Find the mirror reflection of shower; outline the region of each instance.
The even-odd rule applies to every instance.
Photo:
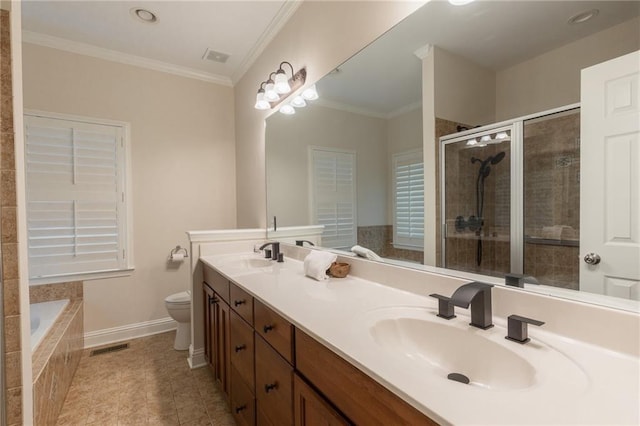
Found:
[[[476,220],[479,225],[476,231],[477,235],[481,235],[484,219],[483,213],[484,209],[485,189],[485,181],[490,174],[491,170],[491,165],[496,165],[505,158],[505,152],[502,151],[497,154],[488,156],[484,161],[475,157],[471,157],[471,164],[480,163],[478,174],[476,181]],[[482,261],[482,240],[480,237],[477,241],[476,258],[477,265],[480,266]]]

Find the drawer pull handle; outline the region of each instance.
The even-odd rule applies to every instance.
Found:
[[[246,303],[246,300],[235,300],[233,305],[237,307]]]
[[[214,304],[218,303],[219,300],[215,297],[211,297],[210,300],[210,304]]]
[[[234,348],[236,353],[246,349],[246,345],[244,344],[240,345],[238,345]]]
[[[238,414],[245,410],[247,407],[246,405],[243,405],[239,406],[235,408],[235,412]]]
[[[274,325],[265,325],[263,328],[264,333],[268,333],[270,331],[274,329]]]
[[[265,392],[268,393],[273,390],[277,389],[278,386],[277,383],[272,383],[274,384],[268,384],[264,386]]]

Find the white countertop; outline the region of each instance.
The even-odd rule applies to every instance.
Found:
[[[456,308],[457,318],[449,321],[436,317],[438,303],[433,299],[351,276],[319,282],[304,276],[302,262],[288,258],[281,264],[274,262],[268,267],[250,267],[248,260],[262,258],[256,254],[243,253],[200,257],[204,263],[214,268],[285,317],[297,327],[312,336],[429,417],[442,424],[510,424],[561,425],[574,424],[640,424],[640,359],[551,333],[541,328],[529,327],[530,342],[523,345],[505,340],[506,324],[501,318],[494,318],[495,328],[480,330],[469,326],[468,310]],[[447,379],[441,368],[431,367],[420,357],[377,344],[370,327],[382,320],[393,320],[398,316],[449,326],[461,333],[474,334],[473,339],[490,342],[490,346],[525,360],[535,372],[531,383],[526,386],[510,385],[507,367],[488,373],[498,377],[502,373],[505,385],[491,388],[461,384]],[[477,353],[478,357],[494,357],[494,354]],[[467,348],[467,352],[479,351],[476,346]],[[425,287],[430,274],[425,273]],[[443,343],[435,339],[434,346]]]

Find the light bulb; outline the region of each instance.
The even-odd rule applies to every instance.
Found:
[[[270,106],[269,102],[265,99],[265,95],[264,90],[261,89],[257,94],[256,98],[256,102],[254,107],[259,110],[265,110],[270,108]]]
[[[275,91],[280,94],[288,93],[291,89],[289,83],[288,84],[288,79],[285,73],[281,68],[276,74],[275,77]]]
[[[504,139],[508,138],[508,134],[505,132],[498,132],[500,133],[496,134],[495,139],[501,140]]]
[[[279,100],[280,97],[276,91],[273,82],[270,82],[266,84],[265,89],[265,94],[264,96],[267,101],[271,102]]]
[[[477,139],[473,138],[475,139],[468,140],[466,144],[468,146],[472,146],[477,144],[478,143]]]
[[[319,96],[317,92],[315,84],[305,89],[302,93],[302,97],[306,100],[315,100],[319,98]]]
[[[483,137],[482,135],[480,142],[483,143],[490,142],[491,140],[491,136],[489,135],[484,135]]]
[[[279,110],[282,114],[289,115],[295,114],[295,109],[292,105],[288,104],[284,104]]]
[[[291,105],[297,108],[304,107],[306,106],[306,103],[303,97],[299,95],[298,95],[291,101]]]

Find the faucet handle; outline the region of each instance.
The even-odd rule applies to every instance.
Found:
[[[529,341],[528,334],[528,324],[539,326],[543,325],[544,322],[537,320],[517,315],[510,315],[508,318],[508,335],[504,338],[523,344]]]
[[[456,316],[454,312],[454,306],[451,302],[451,299],[448,297],[433,293],[435,294],[430,294],[430,298],[431,297],[438,299],[438,315],[436,316],[449,320],[455,318]]]

